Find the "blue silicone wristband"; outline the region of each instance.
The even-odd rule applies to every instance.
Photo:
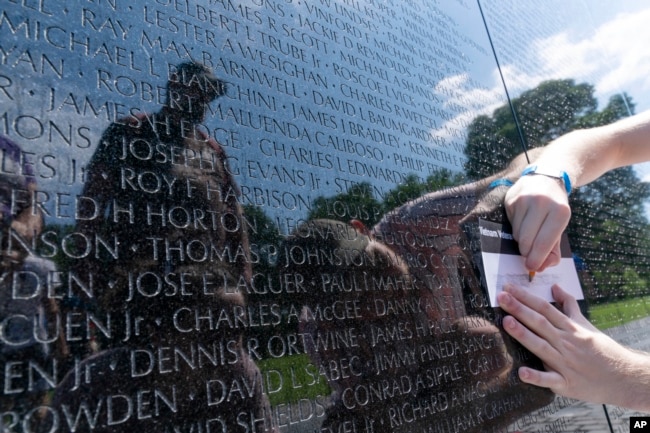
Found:
[[[514,183],[508,179],[503,178],[501,179],[497,179],[491,182],[488,187],[489,190],[493,189],[499,186],[505,186],[509,187],[513,186]]]

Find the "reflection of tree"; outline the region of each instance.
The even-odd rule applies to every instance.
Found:
[[[617,94],[611,97],[606,108],[599,112],[595,111],[578,118],[576,124],[577,128],[586,128],[609,124],[614,122],[633,113],[635,105],[627,94]]]
[[[384,208],[387,212],[400,206],[413,199],[420,197],[428,192],[437,191],[453,186],[460,185],[463,181],[464,176],[460,173],[454,173],[446,169],[441,169],[432,174],[423,182],[414,174],[407,176],[406,182],[398,185],[392,190],[388,192],[384,198]]]
[[[369,227],[377,223],[383,214],[383,205],[374,197],[370,183],[364,182],[353,185],[347,192],[336,195],[332,197],[319,197],[314,200],[313,206],[308,216],[308,219],[332,219],[346,221],[353,219],[359,220]]]
[[[571,200],[573,215],[568,231],[574,251],[584,259],[585,263],[595,276],[599,287],[618,295],[620,289],[638,287],[638,280],[648,278],[647,256],[650,251],[648,239],[648,225],[643,205],[650,197],[650,188],[639,180],[632,168],[626,167],[611,172],[591,184],[572,193]],[[512,101],[528,148],[539,147],[572,130],[598,126],[611,123],[632,113],[635,106],[628,95],[614,95],[602,110],[598,111],[593,86],[585,83],[577,84],[572,80],[551,80],[543,83]],[[518,130],[508,104],[494,110],[493,116],[479,116],[470,125],[465,153],[467,157],[466,169],[468,177],[476,179],[488,176],[503,168],[513,157],[523,151]]]
[[[593,94],[593,86],[585,83],[577,84],[572,80],[554,80],[541,83],[538,87],[522,93],[520,97],[513,99],[512,103],[524,133],[527,146],[531,148],[542,146],[566,132],[583,127],[579,122],[584,117],[592,119],[596,111],[597,101]],[[476,118],[469,127],[465,153],[468,159],[465,168],[469,178],[478,179],[489,176],[502,169],[517,155],[523,151],[517,128],[509,104],[496,109],[491,117],[483,115]],[[608,107],[603,112],[609,112]]]
[[[259,207],[251,205],[243,205],[243,213],[248,221],[254,222],[249,234],[249,239],[253,249],[259,259],[254,262],[256,269],[266,272],[273,267],[277,254],[277,249],[281,243],[282,239],[279,229],[272,219]]]
[[[377,200],[373,195],[371,185],[367,182],[356,184],[346,192],[327,198],[322,196],[315,199],[308,219],[326,218],[346,221],[357,219],[363,222],[367,227],[371,227],[379,221],[384,214],[404,204],[429,192],[436,191],[459,185],[463,182],[464,176],[459,173],[454,173],[446,169],[440,169],[423,180],[415,174],[408,175],[403,183],[397,185],[383,196],[383,201]]]
[[[640,182],[632,168],[626,167],[607,174],[589,187],[578,190],[571,199],[573,214],[568,231],[574,249],[582,254],[590,268],[599,272],[595,274],[597,282],[603,289],[607,288],[608,295],[599,294],[602,297],[622,297],[642,294],[636,281],[648,278],[648,256],[650,252],[649,229],[643,206],[650,196],[650,189],[648,184]]]

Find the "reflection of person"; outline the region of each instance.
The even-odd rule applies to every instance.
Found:
[[[0,153],[2,153],[2,172],[0,176],[0,225],[2,242],[0,260],[0,329],[1,336],[0,351],[0,362],[4,365],[16,364],[27,359],[36,362],[44,362],[49,354],[50,346],[46,343],[52,319],[56,313],[56,304],[48,300],[41,286],[43,281],[47,281],[55,267],[53,262],[36,256],[33,251],[27,250],[23,245],[30,245],[33,239],[41,233],[43,226],[43,215],[31,207],[27,199],[37,188],[31,165],[22,158],[19,146],[8,138],[0,135]],[[0,410],[23,409],[43,401],[46,387],[41,383],[29,384],[27,378],[6,376],[4,387],[6,395],[0,399]]]
[[[36,190],[36,183],[33,172],[32,165],[24,161],[21,167],[21,150],[19,146],[8,138],[0,134],[0,150],[3,166],[0,187],[0,228],[5,229],[10,227],[22,236],[29,240],[42,230],[43,220],[41,212],[34,212],[29,204],[28,196]],[[16,251],[8,252],[3,248],[2,265],[4,269],[13,262],[19,263],[24,257],[25,251]]]
[[[650,354],[641,353],[622,346],[593,327],[582,315],[575,300],[558,286],[553,286],[553,294],[564,315],[545,301],[516,287],[511,286],[498,296],[500,304],[509,315],[503,322],[505,330],[543,360],[547,371],[521,368],[518,375],[525,382],[549,388],[559,394],[598,403],[607,403],[650,412]],[[565,172],[574,186],[587,184],[613,168],[650,160],[650,112],[645,112],[607,126],[572,132],[555,140],[544,149],[534,163],[548,172]],[[505,201],[507,212],[527,266],[530,270],[540,270],[557,263],[559,259],[559,239],[568,222],[570,215],[565,181],[543,175],[527,175],[521,177],[507,193]]]
[[[291,273],[300,277],[305,290],[291,299],[301,307],[300,332],[314,371],[323,372],[332,392],[321,430],[339,430],[350,420],[355,420],[349,429],[361,430],[370,423],[380,424],[382,412],[390,414],[383,428],[398,432],[429,429],[432,424],[469,432],[496,431],[525,414],[548,404],[553,397],[551,392],[516,381],[517,367],[531,362],[519,353],[520,348],[496,326],[494,314],[482,292],[478,267],[480,252],[476,241],[479,217],[504,220],[503,198],[507,189],[488,187],[496,178],[514,178],[526,163],[520,156],[503,172],[488,179],[446,190],[426,194],[390,211],[369,231],[357,220],[349,224],[330,220],[314,220],[304,223],[284,243],[279,261]],[[331,318],[323,317],[329,309]],[[327,341],[337,342],[331,348]]]
[[[260,390],[260,372],[243,345],[246,315],[246,287],[252,280],[250,245],[238,198],[238,188],[228,168],[225,153],[220,145],[206,134],[200,123],[204,120],[207,104],[223,94],[225,84],[201,64],[189,62],[178,65],[171,75],[167,87],[167,103],[159,112],[119,119],[105,131],[87,170],[88,177],[79,214],[84,216],[76,230],[90,239],[98,239],[99,249],[78,262],[77,271],[92,274],[97,300],[92,314],[103,319],[104,329],[96,329],[95,336],[100,352],[88,357],[68,375],[55,401],[59,405],[79,404],[100,390],[102,395],[140,393],[142,389],[157,392],[174,402],[173,409],[152,419],[140,421],[125,414],[121,432],[165,426],[165,431],[215,430],[219,426],[229,429],[250,419],[260,420],[253,429],[273,429],[264,411],[269,409],[266,397]],[[234,382],[251,384],[251,395],[225,395],[225,385]],[[77,372],[90,365],[98,372],[94,380],[85,383]],[[84,392],[69,392],[82,386]]]
[[[196,63],[181,63],[167,84],[167,103],[159,112],[120,119],[106,129],[88,167],[89,178],[82,194],[91,199],[82,203],[81,215],[97,215],[79,222],[78,229],[91,235],[98,235],[113,247],[112,239],[117,236],[120,248],[118,254],[101,249],[99,258],[89,256],[83,265],[90,265],[96,284],[106,288],[101,299],[101,308],[118,311],[128,307],[159,308],[158,313],[172,312],[194,300],[188,293],[196,294],[199,282],[183,275],[186,271],[217,288],[217,281],[222,281],[221,287],[236,286],[241,280],[250,281],[251,276],[248,235],[238,201],[239,189],[229,171],[224,150],[214,139],[208,137],[198,125],[205,117],[207,104],[224,94],[225,85],[204,66]],[[245,301],[239,291],[221,291],[213,299],[229,305],[243,305]],[[164,332],[155,332],[153,337],[147,335],[146,340],[167,338]],[[141,323],[145,328],[160,331],[160,325]],[[181,278],[189,278],[181,290]]]

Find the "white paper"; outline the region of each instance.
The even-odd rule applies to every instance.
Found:
[[[529,279],[528,271],[525,267],[523,257],[508,254],[482,253],[486,279],[490,300],[490,304],[494,307],[498,306],[496,299],[497,294],[503,291],[504,284],[511,283],[531,291],[536,295],[549,301],[553,301],[551,290],[552,284],[557,284],[577,299],[583,299],[584,297],[573,260],[569,258],[563,258],[557,266],[551,267],[540,273],[536,273],[531,283]]]
[[[505,284],[510,283],[531,291],[536,295],[550,302],[554,301],[551,290],[552,285],[557,284],[577,299],[584,299],[583,293],[572,256],[566,238],[563,240],[562,257],[558,265],[548,268],[542,272],[537,272],[532,280],[529,279],[529,273],[524,264],[524,259],[519,253],[518,247],[507,227],[496,223],[480,220],[481,244],[484,275],[489,295],[490,305],[498,308],[496,297],[502,291]]]

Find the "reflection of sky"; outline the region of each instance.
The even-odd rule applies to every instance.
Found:
[[[601,109],[613,94],[624,92],[632,97],[637,113],[650,109],[650,55],[646,46],[650,38],[650,5],[645,0],[634,0],[614,2],[605,0],[583,1],[570,1],[560,0],[539,2],[526,1],[480,0],[488,17],[488,25],[497,24],[490,21],[490,13],[497,10],[512,16],[512,20],[501,20],[500,28],[509,21],[517,36],[509,35],[505,32],[492,32],[509,91],[513,97],[547,79],[573,78],[578,82],[587,82],[594,85]],[[645,181],[650,181],[650,164],[640,164],[636,166],[639,177]],[[540,16],[552,16],[553,20],[538,20],[531,24],[530,19]],[[521,49],[512,50],[513,40],[517,40]],[[530,33],[521,27],[529,25]],[[504,57],[510,57],[512,61],[504,62]],[[494,13],[493,18],[500,16]]]
[[[423,179],[438,167],[460,172],[463,159],[464,127],[478,114],[488,114],[506,101],[477,6],[472,2],[438,3],[414,2],[411,8],[392,1],[396,16],[383,23],[355,20],[325,10],[320,2],[280,3],[275,11],[247,2],[241,2],[249,11],[247,17],[212,6],[227,19],[218,21],[222,29],[196,19],[201,37],[195,42],[170,27],[169,16],[183,14],[154,2],[145,8],[117,2],[118,11],[91,3],[84,14],[84,4],[66,5],[44,1],[45,8],[57,9],[40,13],[16,5],[6,13],[17,24],[29,13],[32,26],[51,27],[49,44],[24,26],[12,33],[5,22],[0,32],[4,55],[0,71],[15,80],[11,100],[0,92],[0,102],[11,120],[25,114],[72,130],[74,140],[70,145],[57,136],[51,139],[28,116],[21,119],[22,137],[8,131],[27,151],[56,155],[58,173],[64,173],[64,179],[40,180],[49,189],[77,192],[82,188],[80,181],[67,186],[67,172],[87,162],[101,134],[111,121],[133,109],[152,112],[160,106],[159,89],[165,86],[167,64],[176,64],[192,56],[214,62],[216,74],[230,83],[228,95],[212,105],[216,113],[235,113],[223,121],[215,114],[205,122],[209,129],[224,128],[236,135],[237,143],[228,143],[226,134],[219,133],[241,185],[299,195],[310,200],[342,192],[354,182],[371,182],[378,193],[389,191],[401,175],[415,173]],[[644,98],[650,86],[648,56],[644,57],[648,18],[642,1],[589,3],[587,8],[583,2],[508,2],[483,0],[487,18],[500,17],[490,27],[497,49],[507,41],[508,52],[498,55],[512,97],[548,78],[573,78],[594,83],[601,103],[611,94],[623,90],[634,98],[639,110],[650,107],[650,101]],[[395,130],[394,119],[408,128],[422,125],[397,114],[395,107],[427,116],[433,141],[420,140]],[[291,136],[243,125],[240,113],[252,113],[254,119],[272,118],[306,133]],[[419,51],[392,68],[359,49],[358,44],[382,55],[381,43],[397,52],[409,54],[409,46]],[[49,71],[35,73],[25,59],[27,49],[37,65],[43,53],[56,62],[64,62],[64,79]],[[360,122],[386,135],[398,136],[399,145],[358,136],[350,128]],[[338,33],[335,42],[316,27],[307,28],[305,18],[323,23],[335,15],[339,18],[327,25]],[[288,77],[276,68],[279,58],[284,58],[308,76]],[[334,148],[331,143],[348,140],[372,151],[363,155]],[[362,84],[349,73],[366,74],[357,66],[368,63],[376,72],[371,83]],[[353,93],[380,100],[394,108],[387,112],[349,96]],[[298,57],[279,53],[278,40],[287,41],[305,52]],[[284,158],[285,151],[266,152],[260,142],[310,157],[300,160]],[[292,182],[279,176],[270,177],[272,167],[280,167],[306,182]],[[368,176],[369,171],[396,170],[398,176]],[[327,52],[307,46],[316,40],[327,43]],[[508,33],[508,26],[518,22],[523,26],[514,37]],[[327,156],[327,163],[313,163],[315,151]],[[279,215],[289,210],[268,205],[265,211]],[[143,38],[145,32],[150,41],[160,38],[160,46],[151,46]],[[258,73],[252,80],[237,67]],[[288,35],[291,29],[299,29],[297,40]],[[436,158],[436,149],[453,158]],[[160,22],[155,25],[152,10],[157,9]],[[321,179],[317,187],[311,182],[311,176]],[[91,105],[100,112],[95,115],[87,108]],[[77,43],[70,49],[72,32]],[[389,17],[384,11],[375,10],[379,16]],[[351,102],[357,109],[344,109]]]
[[[580,82],[586,81],[595,86],[597,96],[603,105],[611,95],[623,91],[631,95],[637,104],[637,111],[650,109],[650,79],[647,72],[650,68],[650,57],[645,46],[650,38],[650,30],[647,25],[650,15],[650,7],[647,2],[639,0],[622,2],[596,1],[549,1],[543,2],[482,0],[489,23],[492,10],[507,10],[512,19],[506,29],[516,29],[521,48],[511,53],[515,61],[504,64],[508,85],[516,93],[531,88],[541,81],[553,78],[573,78]],[[500,57],[506,57],[512,46],[511,37],[505,32],[496,32],[493,36]],[[531,28],[531,20],[540,16],[553,16],[552,20],[536,20]],[[527,26],[531,32],[522,31]]]

